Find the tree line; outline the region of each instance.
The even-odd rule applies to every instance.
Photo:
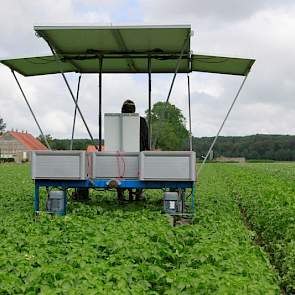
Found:
[[[243,136],[223,136],[219,137],[214,148],[214,158],[219,156],[232,157],[245,157],[246,159],[265,160],[288,161],[295,161],[295,135],[273,135],[255,134],[257,135]],[[206,137],[196,138],[193,138],[193,148],[199,158],[205,155],[209,148],[214,138],[212,137]]]
[[[246,159],[261,160],[295,161],[295,135],[269,135],[257,134],[248,136],[221,136],[219,137],[213,150],[214,158],[219,156],[232,157],[245,157]],[[152,123],[152,142],[154,148],[164,150],[189,150],[189,133],[186,127],[186,120],[181,110],[174,105],[169,103],[165,106],[164,102],[158,102],[153,105],[151,113]],[[193,137],[193,150],[196,152],[197,158],[202,159],[206,154],[214,138],[212,137]],[[50,135],[46,135],[47,139],[52,149],[57,150],[65,150],[70,148],[70,139],[55,139]],[[86,150],[88,145],[92,144],[90,139],[74,139],[73,144],[73,149],[78,150]],[[6,126],[4,121],[0,117],[0,133],[4,131]],[[148,113],[146,110],[145,116],[148,121]],[[38,139],[45,143],[40,135]],[[95,139],[95,143],[98,144],[98,139]]]
[[[219,156],[232,157],[245,157],[246,159],[261,160],[291,161],[295,161],[295,135],[270,135],[256,134],[258,135],[242,136],[220,136],[217,141],[213,151],[214,157],[215,158]],[[214,138],[215,137],[193,137],[193,149],[196,153],[197,158],[201,158],[205,156]],[[49,142],[52,148],[58,150],[65,150],[70,148],[70,139],[53,139],[51,138]],[[90,139],[74,139],[73,146],[73,150],[86,150],[88,145],[92,145]],[[164,146],[160,145],[157,147],[163,150],[188,150],[188,139],[187,143],[177,146],[169,146],[166,141]],[[96,139],[96,143],[98,144],[98,140]]]

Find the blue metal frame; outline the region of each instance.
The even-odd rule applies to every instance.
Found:
[[[40,200],[39,193],[40,187],[60,187],[64,190],[71,188],[109,188],[109,182],[114,179],[97,179],[75,180],[64,180],[42,179],[35,179],[34,205],[36,215],[40,212]],[[116,188],[132,189],[181,189],[192,188],[192,211],[194,214],[195,207],[194,203],[195,185],[195,181],[145,181],[130,179],[116,179],[118,186],[117,184]],[[67,200],[65,200],[65,211],[66,213]]]

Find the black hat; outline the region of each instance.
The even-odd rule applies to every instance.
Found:
[[[121,111],[123,113],[135,113],[136,107],[135,108],[135,103],[131,100],[127,100],[123,103]]]

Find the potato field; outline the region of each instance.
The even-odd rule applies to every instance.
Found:
[[[68,213],[65,217],[54,217],[43,213],[35,219],[33,212],[33,183],[30,177],[30,165],[0,164],[0,294],[295,294],[295,164],[276,163],[262,164],[218,164],[212,163],[205,167],[198,181],[198,193],[200,204],[193,224],[171,227],[167,216],[162,213],[162,191],[146,191],[146,201],[118,203],[114,192],[92,191],[90,201],[83,203],[69,200]]]

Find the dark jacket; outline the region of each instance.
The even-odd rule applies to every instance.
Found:
[[[148,141],[149,136],[149,132],[147,123],[144,117],[140,117],[140,151],[149,150],[149,139]]]

